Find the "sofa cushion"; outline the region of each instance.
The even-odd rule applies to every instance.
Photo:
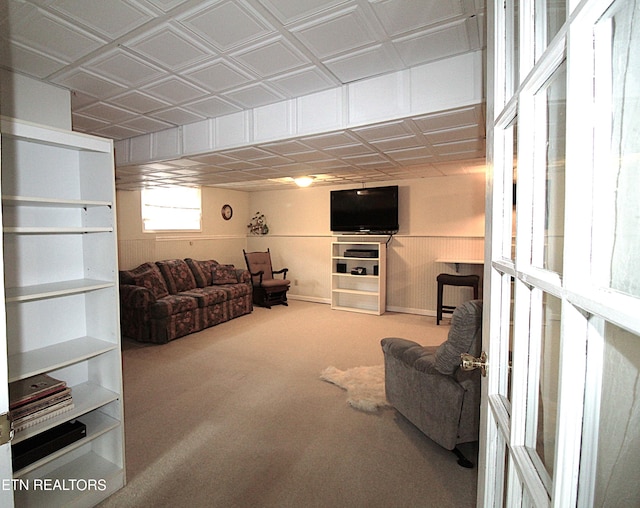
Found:
[[[181,259],[173,259],[156,262],[166,282],[169,293],[174,295],[183,291],[187,291],[196,288],[196,282],[194,276],[187,263]]]
[[[143,287],[151,291],[151,292],[156,299],[162,298],[168,295],[168,290],[163,278],[160,273],[157,267],[153,266],[143,272],[135,274],[132,278],[132,284],[136,286]]]
[[[248,284],[224,284],[226,285],[213,286],[213,287],[223,291],[226,293],[226,300],[229,301],[248,295],[252,294],[252,287]]]
[[[478,300],[474,300],[465,303],[454,310],[447,341],[442,344],[435,352],[435,368],[443,374],[450,375],[455,373],[461,362],[460,355],[464,353],[470,353],[477,357],[478,350],[481,345],[482,319],[482,301]]]
[[[196,288],[187,292],[182,293],[182,295],[193,297],[197,300],[199,307],[203,308],[220,303],[224,302],[228,300],[228,293],[221,287],[210,286],[203,288]]]
[[[202,288],[212,285],[212,270],[214,266],[218,264],[218,262],[214,260],[209,260],[201,261],[190,258],[186,258],[185,261],[191,270],[195,279],[197,287]]]
[[[199,307],[196,298],[185,295],[170,295],[155,302],[151,307],[151,316],[156,319],[166,318],[173,315],[196,309]]]
[[[238,283],[238,280],[235,267],[232,265],[224,265],[218,264],[213,266],[211,271],[212,277],[212,285],[233,284]]]

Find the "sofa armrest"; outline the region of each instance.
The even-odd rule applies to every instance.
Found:
[[[251,275],[249,271],[245,269],[236,268],[236,275],[239,283],[251,283]]]
[[[124,307],[146,309],[152,304],[156,302],[156,298],[150,290],[144,287],[132,285],[121,284],[119,288],[121,303]]]

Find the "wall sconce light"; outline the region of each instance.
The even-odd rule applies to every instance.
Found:
[[[294,178],[294,182],[300,187],[306,187],[310,186],[313,182],[315,178],[308,176],[300,176],[302,177],[298,177]]]

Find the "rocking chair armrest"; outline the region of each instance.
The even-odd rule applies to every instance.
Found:
[[[276,274],[283,274],[283,279],[286,279],[288,270],[288,268],[284,268],[276,271],[272,271],[272,276]]]

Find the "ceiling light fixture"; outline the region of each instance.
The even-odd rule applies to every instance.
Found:
[[[294,178],[294,182],[300,187],[307,187],[311,185],[312,182],[313,184],[314,179],[313,177],[307,176],[300,176],[302,177],[298,177]]]

